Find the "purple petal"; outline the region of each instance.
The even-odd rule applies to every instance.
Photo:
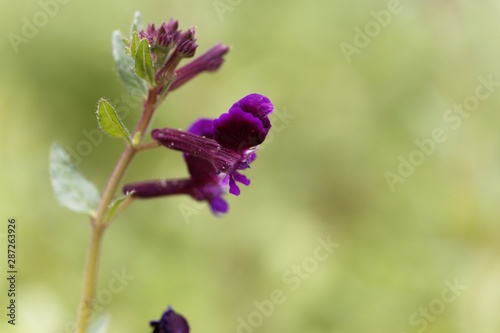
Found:
[[[189,333],[190,329],[188,324],[186,320],[183,316],[178,314],[173,311],[170,306],[165,313],[164,313],[159,321],[151,321],[150,325],[154,328],[153,333]]]
[[[273,105],[270,100],[266,97],[262,95],[254,93],[255,94],[250,94],[244,97],[234,104],[232,108],[237,108],[241,109],[245,112],[250,113],[257,117],[262,118],[270,114],[274,109]]]
[[[246,160],[248,164],[251,164],[257,157],[256,153],[254,152],[250,152],[252,153],[248,154]]]
[[[203,136],[208,138],[213,139],[214,130],[213,125],[213,119],[201,118],[193,123],[189,128],[187,131],[192,134]]]
[[[186,162],[190,175],[195,179],[216,179],[218,174],[217,170],[212,163],[204,159],[193,156],[184,153],[184,158]]]
[[[218,196],[211,200],[209,203],[213,213],[217,216],[227,213],[229,209],[229,206],[225,200],[220,196]]]
[[[232,174],[232,175],[234,178],[234,180],[239,182],[247,186],[250,184],[250,180],[244,175],[236,171],[235,170]]]
[[[260,119],[253,115],[245,112],[239,109],[232,108],[230,113],[226,113],[220,116],[218,119],[214,120],[214,138],[221,146],[241,153],[242,152],[263,142],[267,134],[262,122]]]
[[[219,182],[220,186],[225,187],[227,187],[229,183],[229,181],[231,177],[231,175],[230,174],[226,174],[224,178]]]
[[[205,179],[201,182],[199,182],[197,186],[192,190],[191,196],[197,200],[201,201],[202,200],[206,201],[210,201],[215,198],[222,195],[224,192],[223,188],[219,184],[218,180]]]
[[[240,190],[233,177],[230,177],[229,180],[229,193],[234,194],[232,195],[239,196],[240,194]]]

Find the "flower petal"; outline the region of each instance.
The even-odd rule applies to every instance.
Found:
[[[189,128],[187,131],[192,134],[203,136],[208,138],[213,139],[214,132],[213,123],[213,119],[201,118],[193,123]]]
[[[184,154],[184,158],[186,162],[190,175],[195,179],[217,179],[218,172],[212,163],[204,159],[199,158],[188,154]]]
[[[221,115],[218,119],[214,120],[214,139],[222,146],[229,149],[242,153],[242,152],[263,142],[267,134],[262,122],[260,119],[253,115],[245,112],[240,109],[231,109],[231,112]]]
[[[254,152],[252,152],[246,155],[247,156],[246,160],[248,164],[251,164],[257,157],[256,153]]]
[[[234,104],[232,108],[237,108],[241,109],[245,112],[252,114],[258,118],[262,118],[268,115],[273,111],[274,107],[270,100],[266,97],[262,95],[254,93],[255,94],[250,94],[244,97]]]
[[[241,99],[237,102],[230,108],[229,113],[233,112],[234,109],[242,111],[253,115],[260,119],[267,134],[271,127],[271,124],[268,115],[273,111],[274,107],[270,100],[266,97],[262,95],[258,94],[251,94]]]
[[[232,195],[239,196],[240,194],[240,190],[238,186],[235,181],[235,179],[231,176],[229,179],[229,193],[234,194]]]
[[[232,174],[235,180],[247,186],[250,184],[250,180],[244,175],[236,171],[235,170]]]
[[[227,202],[220,196],[218,196],[211,200],[209,203],[213,213],[217,216],[227,213],[229,209],[229,206]]]

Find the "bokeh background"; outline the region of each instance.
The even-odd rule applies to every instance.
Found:
[[[1,252],[0,308],[6,308],[5,239],[7,217],[15,216],[18,221],[18,325],[8,326],[2,309],[0,332],[68,332],[75,318],[90,231],[87,218],[60,207],[53,195],[48,176],[48,151],[54,140],[74,150],[96,126],[94,111],[98,98],[118,99],[125,93],[114,72],[110,41],[113,29],[127,32],[134,11],[140,10],[146,23],[178,18],[183,29],[196,25],[200,53],[220,41],[233,47],[219,73],[203,75],[169,96],[154,120],[154,126],[187,127],[196,117],[215,117],[226,111],[233,102],[250,92],[264,93],[276,104],[275,129],[247,174],[253,182],[239,197],[227,196],[232,210],[224,218],[213,217],[208,208],[183,197],[136,202],[113,224],[105,238],[99,281],[100,309],[111,317],[108,332],[150,332],[148,321],[159,317],[168,304],[188,318],[193,332],[243,333],[410,332],[500,332],[500,92],[495,84],[474,111],[448,122],[449,109],[472,99],[482,78],[500,83],[500,1],[333,1],[195,0],[66,1],[27,42],[13,48],[8,33],[22,35],[23,17],[32,22],[46,1],[27,0],[12,2],[1,0],[0,161]],[[125,177],[129,181],[187,175],[180,153],[163,149],[140,154]],[[121,141],[105,137],[78,165],[84,174],[102,188],[124,146]],[[436,128],[446,135],[423,159],[415,140],[428,142]],[[329,239],[339,246],[323,261],[313,260],[319,239]],[[254,301],[265,305],[274,289],[283,291],[286,300],[260,315]],[[122,271],[131,277],[118,292],[109,292],[109,282]],[[405,175],[391,187],[386,179],[387,171],[397,175],[399,167]],[[373,12],[397,10],[377,26]],[[340,46],[357,42],[360,47],[347,58]],[[137,106],[124,121],[132,128],[141,110]],[[408,170],[399,165],[411,155],[418,165]],[[356,35],[367,27],[373,30],[367,40]],[[292,273],[294,266],[307,268],[310,273]],[[239,327],[241,321],[253,322],[255,327]],[[453,283],[461,286],[453,293],[448,290]]]

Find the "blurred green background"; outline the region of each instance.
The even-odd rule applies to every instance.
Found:
[[[147,321],[158,318],[168,304],[188,318],[193,332],[241,333],[412,332],[500,332],[500,289],[500,92],[495,84],[471,113],[449,113],[453,105],[474,100],[480,77],[500,83],[500,1],[407,1],[395,2],[220,0],[67,1],[25,42],[13,48],[8,34],[22,35],[23,16],[30,21],[43,10],[38,0],[2,1],[0,101],[1,105],[1,256],[0,308],[6,309],[5,236],[7,217],[15,216],[18,221],[18,321],[15,327],[6,324],[7,319],[2,309],[0,332],[67,332],[75,318],[90,231],[87,218],[58,206],[48,179],[48,151],[54,140],[74,150],[96,126],[94,111],[98,98],[118,99],[125,92],[115,75],[110,42],[112,30],[127,32],[134,11],[140,10],[146,23],[178,18],[182,29],[196,25],[200,54],[220,40],[233,48],[217,74],[205,74],[169,96],[152,125],[185,128],[197,117],[217,117],[239,98],[253,91],[268,95],[280,116],[273,118],[275,127],[248,174],[253,183],[239,197],[227,196],[232,210],[223,218],[213,217],[209,209],[185,197],[136,202],[112,225],[105,239],[98,287],[102,312],[110,314],[109,332],[150,332]],[[187,175],[179,152],[162,150],[140,153],[125,177],[129,181]],[[107,137],[78,164],[83,173],[102,188],[122,150],[124,143]],[[313,260],[319,237],[340,245],[324,261]],[[131,277],[119,292],[110,292],[109,282],[124,270]],[[272,290],[281,290],[286,300],[269,308]],[[397,175],[399,167],[405,175],[391,187],[386,179],[387,171]],[[447,139],[429,144],[434,129],[440,129]],[[139,106],[124,121],[132,128],[141,111]],[[428,143],[428,155],[421,154],[415,140]],[[310,272],[296,275],[290,284],[294,264]],[[418,165],[407,170],[399,164],[411,159]],[[342,49],[348,43],[355,52],[346,57]],[[453,294],[448,285],[456,283],[464,287]],[[193,208],[193,213],[187,220],[180,209]],[[259,316],[255,302],[269,306]],[[360,35],[368,27],[371,36]]]

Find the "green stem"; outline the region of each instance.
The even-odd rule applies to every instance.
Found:
[[[98,272],[103,236],[107,226],[105,218],[108,209],[114,197],[120,183],[128,167],[135,155],[139,150],[127,143],[126,147],[115,167],[107,183],[99,203],[95,217],[91,221],[91,237],[84,274],[83,290],[78,314],[77,327],[75,333],[87,333],[94,304],[96,291]],[[156,108],[157,100],[157,93],[156,89],[150,89],[144,105],[144,110],[140,120],[135,129],[134,134],[140,133],[139,145],[142,140],[151,120]]]
[[[137,151],[139,151],[151,149],[155,148],[160,147],[160,145],[157,141],[154,141],[147,143],[140,145],[139,145],[135,147]]]
[[[99,260],[101,251],[102,240],[106,226],[102,225],[98,226],[94,224],[93,228],[87,258],[82,296],[79,310],[77,326],[75,332],[82,333],[86,333],[89,324],[89,320],[92,315],[96,290]]]

